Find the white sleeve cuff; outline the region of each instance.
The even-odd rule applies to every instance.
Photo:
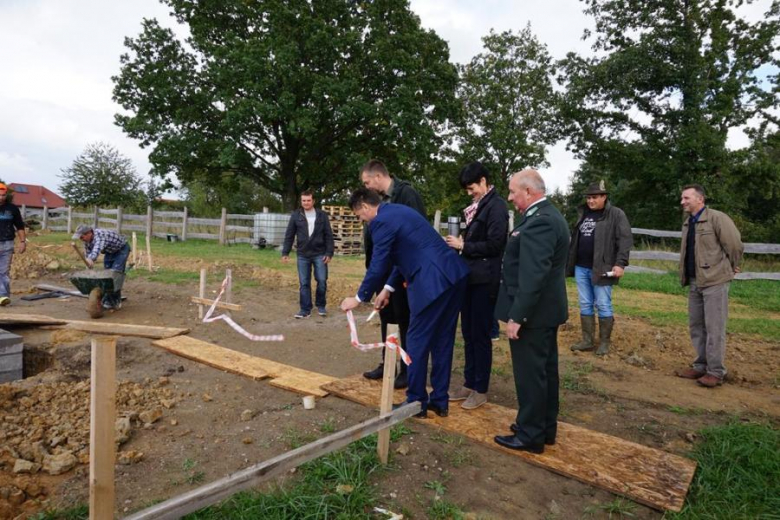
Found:
[[[396,289],[391,286],[386,284],[385,286],[384,284],[384,289],[388,290],[389,292],[394,293]]]
[[[359,296],[359,294],[358,296],[356,293],[355,298],[357,301],[362,303],[362,301]]]

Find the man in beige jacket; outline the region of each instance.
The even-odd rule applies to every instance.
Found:
[[[722,384],[726,371],[723,361],[725,356],[726,326],[728,315],[728,294],[730,282],[738,272],[743,250],[740,234],[730,216],[705,206],[705,192],[702,186],[695,184],[684,187],[681,196],[681,205],[687,216],[683,224],[679,270],[682,285],[689,285],[689,329],[696,356],[692,366],[677,374],[681,377],[696,380],[700,385],[711,388]]]

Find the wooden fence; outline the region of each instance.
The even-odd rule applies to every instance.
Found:
[[[679,262],[680,252],[643,250],[632,250],[630,254],[630,260],[655,260]],[[744,250],[745,254],[780,254],[780,244],[744,243]],[[632,234],[637,235],[642,235],[660,238],[670,238],[681,239],[681,231],[668,231],[639,228],[632,228]],[[739,280],[756,279],[780,280],[780,272],[742,272],[734,277]],[[631,265],[626,270],[636,272],[643,272],[655,274],[666,274],[670,271]],[[441,212],[437,211],[434,220],[434,227],[446,233],[448,229],[447,221],[442,222]],[[514,227],[514,212],[510,211],[510,232]]]
[[[109,209],[94,207],[89,213],[70,207],[51,209],[30,209],[21,206],[24,220],[33,218],[39,221],[42,229],[72,233],[80,223],[95,227],[110,228],[122,233],[137,231],[147,235],[174,241],[185,241],[189,239],[218,240],[221,245],[240,243],[259,244],[263,238],[268,246],[282,246],[290,215],[265,212],[252,214],[230,214],[223,208],[219,219],[191,217],[186,207],[181,211],[155,211],[149,206],[145,215],[126,214],[121,207]],[[349,228],[336,226],[340,243],[352,246],[339,248],[336,254],[358,254],[362,252],[362,226]],[[346,218],[333,214],[334,219]]]

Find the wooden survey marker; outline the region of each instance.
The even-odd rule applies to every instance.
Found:
[[[680,511],[696,468],[696,463],[692,460],[570,424],[559,422],[556,446],[545,446],[545,453],[538,455],[502,448],[493,441],[495,435],[508,433],[508,425],[515,421],[516,410],[488,403],[475,410],[467,411],[458,406],[450,406],[450,416],[444,419],[431,414],[423,423],[462,435],[484,445],[560,474],[629,498],[637,502],[659,510]],[[358,375],[325,385],[324,389],[340,397],[372,407],[379,406],[381,386]],[[403,399],[403,391],[396,391],[396,399]]]
[[[393,348],[385,348],[383,380],[379,406],[380,410],[380,418],[392,413],[394,390],[394,384],[396,372],[396,358],[397,351]],[[377,453],[382,464],[388,464],[390,436],[390,429],[383,429],[378,432]],[[393,333],[398,333],[398,325],[392,325],[388,327],[388,336]]]
[[[116,336],[94,336],[91,343],[90,422],[90,477],[89,520],[100,520],[113,518],[115,503],[115,492],[114,471],[116,452],[115,440],[116,374]]]

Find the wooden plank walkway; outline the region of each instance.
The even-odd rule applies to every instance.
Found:
[[[544,454],[538,455],[502,448],[493,441],[494,435],[509,434],[509,425],[515,420],[516,410],[489,403],[475,410],[465,411],[459,406],[450,406],[450,416],[444,419],[430,413],[428,419],[419,419],[422,423],[464,436],[488,447],[522,459],[533,464],[563,475],[606,490],[659,510],[681,511],[696,468],[696,463],[692,460],[570,424],[559,422],[557,441],[555,446],[546,446]],[[381,390],[381,381],[370,381],[360,376],[354,376],[327,384],[324,388],[335,395],[367,406],[378,407]],[[396,390],[395,402],[402,402],[405,398],[404,391]]]
[[[152,342],[152,345],[162,348],[172,353],[207,365],[222,370],[256,379],[271,378],[269,384],[304,395],[313,395],[319,397],[326,397],[329,393],[320,387],[337,379],[337,378],[305,370],[233,350],[187,336],[180,336]]]

